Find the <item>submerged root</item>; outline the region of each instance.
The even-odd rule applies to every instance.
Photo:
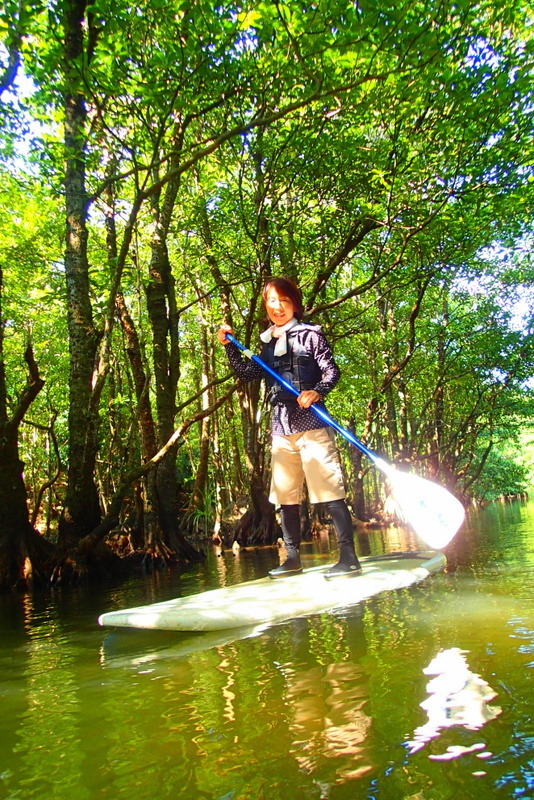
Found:
[[[53,568],[56,551],[55,546],[46,540],[36,531],[29,527],[19,535],[18,541],[0,547],[0,592],[27,591],[37,586],[44,586],[48,584],[50,573]]]
[[[87,576],[87,568],[85,564],[82,564],[74,558],[66,555],[60,562],[56,564],[50,576],[50,583],[53,585],[65,585],[69,586],[81,584]]]
[[[50,573],[49,583],[56,586],[75,586],[95,580],[105,579],[127,573],[125,559],[121,558],[109,548],[102,544],[95,550],[79,552],[75,548],[64,553],[57,558]]]
[[[159,542],[151,547],[146,549],[143,554],[140,566],[141,570],[144,574],[150,574],[156,571],[163,570],[172,563],[177,563],[179,560],[176,553],[168,548],[163,542]]]

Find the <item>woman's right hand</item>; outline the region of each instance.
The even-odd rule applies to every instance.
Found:
[[[225,346],[230,343],[225,334],[229,333],[233,335],[233,330],[231,326],[226,324],[222,324],[217,332],[218,341]]]

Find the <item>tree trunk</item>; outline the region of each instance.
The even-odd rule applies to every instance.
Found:
[[[351,446],[349,450],[351,465],[352,465],[353,479],[352,487],[353,497],[352,509],[356,519],[362,521],[368,520],[366,509],[364,486],[363,478],[364,472],[362,465],[363,456],[362,452],[355,447]],[[348,430],[355,436],[355,426],[354,421],[351,421]]]
[[[281,530],[276,521],[275,514],[275,508],[266,495],[262,476],[254,473],[250,479],[249,490],[251,505],[239,521],[234,531],[233,540],[243,546],[274,544],[281,534]]]
[[[85,183],[85,129],[86,113],[84,99],[80,89],[82,82],[79,70],[84,54],[84,31],[86,0],[66,0],[64,7],[65,103],[65,126],[64,137],[66,156],[65,186],[66,222],[65,277],[66,281],[70,368],[69,381],[69,400],[68,483],[64,507],[59,526],[59,542],[67,550],[99,524],[100,518],[100,504],[94,474],[97,451],[98,415],[91,402],[93,372],[99,337],[94,326],[90,299],[89,268],[87,253],[87,225],[88,200]]]
[[[152,330],[154,371],[157,417],[157,444],[160,448],[172,435],[174,429],[176,389],[179,375],[179,354],[177,340],[177,317],[174,290],[174,280],[171,273],[165,242],[154,243],[150,268],[150,280],[146,288],[147,306]],[[166,547],[178,549],[179,530],[178,525],[178,486],[176,476],[176,460],[177,446],[173,446],[159,464],[157,468],[155,478],[158,503],[158,516]]]
[[[200,444],[194,484],[190,499],[188,512],[193,512],[200,508],[205,508],[205,502],[209,470],[211,430],[212,428],[210,416],[204,416],[200,424]],[[211,398],[206,388],[209,382],[209,374],[210,364],[208,339],[205,322],[201,330],[202,371],[201,382],[204,391],[201,398],[201,405],[204,410],[211,405]]]
[[[46,580],[47,576],[45,566],[54,548],[42,538],[30,525],[26,489],[23,478],[24,463],[19,458],[17,437],[18,429],[14,431],[9,425],[0,425],[0,591],[29,588],[35,580]]]
[[[23,477],[24,463],[19,459],[18,440],[19,427],[28,409],[44,385],[33,357],[31,346],[27,347],[24,357],[28,368],[28,380],[10,415],[8,409],[5,367],[3,355],[3,341],[4,323],[2,315],[2,303],[3,274],[0,267],[0,592],[16,588],[28,588],[35,576],[39,576],[51,547],[39,535],[30,524],[26,489]]]
[[[280,531],[275,518],[275,506],[269,501],[266,491],[265,468],[265,448],[256,417],[259,395],[259,388],[258,383],[247,384],[239,390],[244,442],[244,447],[248,476],[250,506],[245,514],[239,522],[234,532],[234,540],[242,545],[259,544],[273,544],[279,536]]]
[[[118,315],[121,323],[126,342],[126,349],[133,376],[137,406],[137,417],[139,432],[142,462],[145,463],[157,453],[156,433],[149,396],[149,380],[145,368],[138,334],[134,323],[129,313],[122,293],[118,293],[116,303]],[[137,525],[143,532],[143,539],[144,547],[148,549],[152,548],[157,537],[157,504],[156,471],[152,471],[142,478],[142,491],[135,490]]]
[[[176,302],[175,285],[167,249],[167,236],[180,184],[179,168],[184,131],[178,122],[175,127],[172,155],[169,161],[169,172],[176,171],[175,176],[166,183],[163,199],[160,204],[160,191],[152,196],[154,225],[155,231],[152,240],[148,282],[146,286],[147,308],[152,331],[152,341],[157,419],[157,445],[161,448],[172,436],[175,427],[176,407],[176,393],[180,369],[180,357],[178,337],[179,315]],[[203,557],[186,540],[180,530],[178,488],[176,472],[176,456],[179,444],[174,444],[157,466],[155,478],[158,504],[158,519],[163,537],[160,545],[189,559],[199,559]]]
[[[387,432],[393,454],[398,453],[398,443],[396,419],[396,409],[394,400],[391,363],[399,353],[395,338],[397,333],[393,317],[390,312],[388,300],[381,296],[378,287],[374,287],[377,298],[377,308],[379,324],[381,351],[382,380],[381,393],[384,405],[383,409],[384,427]]]
[[[442,456],[444,449],[444,391],[446,352],[446,344],[445,340],[449,317],[446,289],[444,286],[443,291],[441,319],[442,320],[437,339],[437,359],[438,375],[434,398],[434,415],[435,421],[431,449],[430,466],[431,464],[430,473],[431,477],[435,477],[439,475]]]

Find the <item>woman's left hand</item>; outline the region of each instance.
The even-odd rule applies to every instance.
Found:
[[[318,392],[314,390],[304,390],[297,398],[297,403],[303,408],[308,408],[314,403],[319,402],[322,398]]]

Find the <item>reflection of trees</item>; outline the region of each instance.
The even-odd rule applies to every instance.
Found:
[[[62,622],[54,609],[42,609],[39,601],[27,595],[21,607],[24,615],[24,639],[12,657],[18,671],[17,682],[13,684],[13,716],[9,716],[10,728],[8,740],[2,725],[2,749],[1,788],[6,788],[10,797],[52,797],[62,800],[73,796],[84,797],[83,793],[73,791],[86,758],[86,745],[83,729],[85,709],[81,695],[77,660],[75,650],[69,646],[67,633],[62,629]],[[25,709],[22,714],[15,711],[23,695]],[[2,714],[9,713],[9,707],[2,698]]]
[[[27,694],[25,706],[9,734],[9,746],[16,744],[8,766],[13,776],[5,780],[13,797],[29,775],[38,776],[44,795],[85,797],[146,798],[243,796],[278,798],[300,795],[304,790],[347,797],[376,781],[400,780],[398,772],[392,778],[381,749],[383,742],[402,741],[407,730],[413,730],[420,688],[413,685],[414,663],[428,663],[428,650],[439,651],[439,642],[431,645],[401,610],[412,596],[406,592],[403,601],[394,592],[374,603],[351,609],[347,616],[326,614],[292,621],[266,630],[247,641],[215,642],[208,636],[194,637],[156,632],[108,634],[99,672],[87,660],[87,640],[63,629],[51,616],[28,637],[23,678]],[[424,612],[424,596],[410,600]],[[100,632],[96,630],[92,644],[101,644]]]
[[[121,684],[120,690],[125,703],[118,703],[130,741],[135,741],[136,757],[168,751],[173,756],[168,778],[193,792],[201,788],[219,793],[231,786],[243,786],[260,796],[282,797],[308,775],[325,790],[334,782],[342,784],[371,770],[367,736],[372,721],[365,711],[368,700],[367,676],[360,662],[366,648],[362,620],[351,616],[347,619],[326,614],[306,619],[299,619],[266,630],[243,645],[238,641],[226,641],[220,632],[183,637],[181,644],[169,636],[170,647],[148,653],[146,638],[132,641],[136,650],[104,648],[102,664],[110,670],[131,670],[132,676],[131,692]],[[150,693],[149,681],[158,680],[159,703],[146,708]],[[110,761],[121,762],[118,741],[108,749]],[[100,710],[111,717],[115,712],[116,698]],[[265,768],[270,759],[273,763],[273,772]],[[147,725],[153,734],[147,737]],[[269,740],[268,755],[264,747]]]

